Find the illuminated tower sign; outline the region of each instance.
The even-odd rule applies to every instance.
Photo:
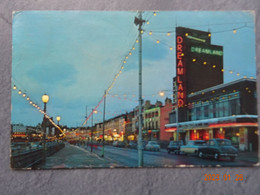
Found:
[[[183,37],[179,35],[176,38],[176,50],[177,68],[176,72],[177,74],[177,93],[178,107],[182,107],[185,105],[186,101],[186,77],[185,79],[186,71],[186,67],[184,59],[184,54],[183,52],[184,48],[183,41]]]
[[[181,27],[176,27],[176,74],[177,92],[178,108],[184,108],[179,110],[180,114],[184,113],[188,103],[188,95],[194,92],[202,90],[223,83],[223,47],[221,46],[211,44],[211,33],[209,32],[195,30]]]

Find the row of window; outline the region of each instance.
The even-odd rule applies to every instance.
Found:
[[[145,124],[144,128],[147,129],[159,129],[158,122],[158,121],[153,122],[151,121],[149,122],[145,122]]]
[[[219,97],[219,101],[209,101],[208,103],[196,106],[196,105],[192,108],[189,114],[192,116],[190,116],[191,120],[198,120],[211,118],[215,118],[229,116],[236,115],[240,114],[240,96],[238,92],[234,95],[235,94],[232,94],[232,98],[227,98],[224,96],[230,96],[230,94],[223,96]]]
[[[149,118],[158,117],[159,114],[157,110],[156,112],[147,113],[145,114],[145,118]]]

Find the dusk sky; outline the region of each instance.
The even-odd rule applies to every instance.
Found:
[[[130,12],[80,11],[25,11],[13,13],[13,40],[12,83],[24,92],[43,109],[41,97],[45,92],[51,97],[47,105],[47,113],[55,119],[57,115],[61,116],[60,124],[71,126],[81,126],[84,122],[86,114],[86,105],[89,114],[102,98],[105,90],[109,87],[115,76],[119,72],[124,60],[126,60],[125,67],[110,91],[106,101],[106,120],[122,113],[132,111],[138,104],[138,45],[135,41],[138,35],[138,29],[133,20],[139,14],[134,11]],[[158,12],[155,17],[151,11],[143,12],[143,19],[149,20],[149,24],[144,24],[143,45],[143,90],[144,100],[149,100],[154,103],[158,100],[164,102],[166,97],[159,97],[159,90],[172,90],[172,79],[175,75],[175,26],[179,26],[212,32],[211,44],[223,46],[224,54],[224,60],[223,65],[225,70],[233,71],[235,73],[224,72],[224,83],[243,78],[243,76],[256,78],[254,12],[202,12],[196,11],[190,12],[186,11]],[[12,123],[22,123],[26,125],[36,125],[42,122],[43,115],[35,108],[28,103],[25,98],[18,94],[16,90],[12,90]],[[94,123],[103,121],[103,102],[94,116]],[[148,35],[151,30],[153,35]],[[167,32],[172,32],[168,37]],[[160,44],[155,42],[160,39]],[[135,45],[135,50],[130,49]],[[166,94],[170,97],[170,93]]]

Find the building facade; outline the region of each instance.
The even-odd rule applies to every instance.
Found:
[[[237,147],[241,151],[257,151],[258,145],[257,115],[256,102],[257,98],[256,91],[256,80],[250,79],[241,79],[228,83],[219,85],[193,93],[188,96],[188,104],[185,108],[187,118],[183,118],[179,121],[166,125],[166,131],[175,134],[179,134],[177,139],[180,139],[187,143],[188,140],[206,140],[214,138],[223,138],[230,139],[233,145]]]

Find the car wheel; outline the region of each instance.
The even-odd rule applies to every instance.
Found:
[[[231,156],[233,157],[230,157],[230,161],[234,162],[236,157],[235,156]]]
[[[169,155],[171,151],[168,149],[167,151]]]
[[[215,153],[214,154],[214,158],[215,160],[219,160],[220,157],[218,152],[217,152]]]
[[[198,153],[199,158],[203,158],[203,153],[204,152],[200,151]]]

